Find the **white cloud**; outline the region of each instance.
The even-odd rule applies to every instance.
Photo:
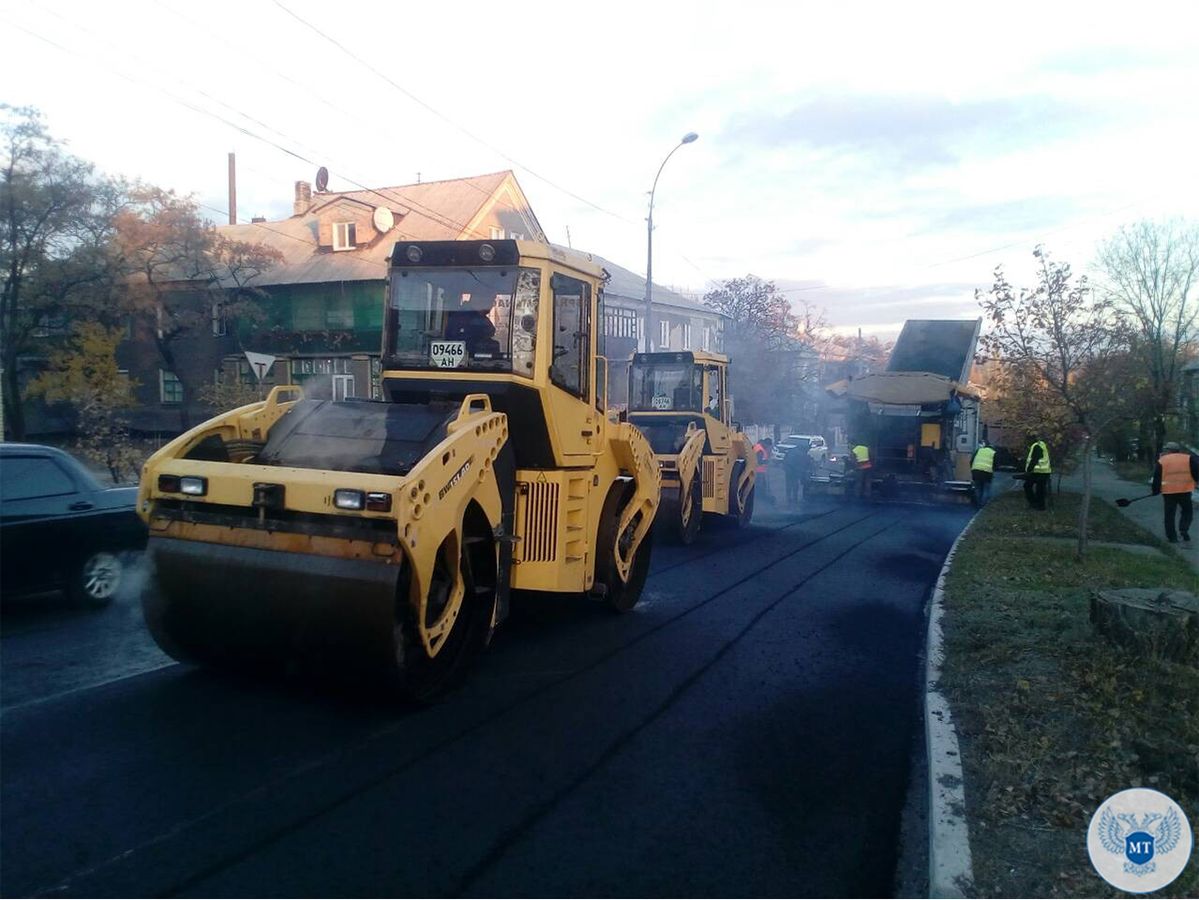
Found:
[[[901,321],[922,296],[959,310],[936,291],[944,284],[985,286],[998,262],[1024,276],[1037,240],[1082,268],[1096,241],[1127,219],[1199,210],[1196,15],[1189,5],[1009,4],[999,8],[956,3],[911,4],[619,3],[585,6],[537,0],[512,9],[491,3],[330,5],[309,0],[282,2],[430,106],[484,139],[490,149],[365,69],[273,4],[162,1],[123,3],[120,16],[104,5],[55,2],[2,8],[0,22],[23,27],[68,48],[69,54],[10,26],[0,70],[8,101],[42,107],[52,131],[102,167],[197,195],[218,219],[225,206],[226,152],[238,152],[240,215],[287,215],[295,179],[312,179],[316,163],[333,170],[333,186],[380,185],[477,173],[513,166],[500,152],[616,215],[594,209],[519,167],[516,172],[552,239],[592,249],[633,269],[644,270],[646,197],[658,164],[685,131],[697,130],[701,140],[678,151],[662,174],[656,201],[655,276],[686,286],[752,272],[767,278],[824,280],[839,323]],[[303,161],[218,121],[223,117],[312,161]]]

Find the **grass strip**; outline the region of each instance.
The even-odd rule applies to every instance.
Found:
[[[1199,671],[1172,662],[1141,657],[1109,643],[1089,625],[1089,600],[1092,589],[1161,586],[1199,592],[1199,580],[1177,553],[1102,500],[1092,498],[1090,539],[1159,547],[1162,555],[1136,554],[1117,549],[1092,549],[1082,563],[1074,559],[1072,546],[1038,539],[1070,536],[1075,526],[1079,495],[1058,493],[1049,512],[1029,512],[1021,494],[1007,493],[988,504],[960,545],[945,584],[945,663],[941,686],[952,704],[961,742],[977,895],[1007,897],[1123,896],[1096,875],[1086,852],[1086,832],[1092,812],[1110,795],[1130,787],[1152,787],[1169,795],[1187,811],[1195,828],[1199,801]],[[1193,862],[1160,896],[1199,896],[1199,865]]]

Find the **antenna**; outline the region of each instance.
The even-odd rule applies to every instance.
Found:
[[[574,249],[571,241],[571,237],[569,225],[566,225],[566,234],[568,242],[568,248]]]
[[[325,192],[328,188],[329,173],[327,167],[321,166],[317,172],[315,182],[317,192]]]

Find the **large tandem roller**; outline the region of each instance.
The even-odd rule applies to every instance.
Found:
[[[636,604],[649,567],[651,528],[659,501],[659,476],[651,447],[634,425],[611,421],[606,413],[606,366],[595,350],[604,272],[588,256],[528,241],[399,242],[392,256],[384,327],[382,401],[307,401],[294,386],[276,387],[266,400],[219,416],[174,440],[146,462],[138,506],[148,525],[155,578],[143,601],[147,622],[157,642],[176,658],[215,663],[264,663],[374,676],[416,698],[429,698],[455,683],[507,613],[511,590],[590,594],[623,611]]]
[[[732,419],[727,356],[703,351],[636,353],[631,364],[628,420],[646,434],[656,455],[662,479],[662,505],[657,518],[658,527],[683,544],[691,544],[698,536],[705,513],[712,519],[728,521],[741,528],[750,522],[753,510],[755,470],[750,442]]]

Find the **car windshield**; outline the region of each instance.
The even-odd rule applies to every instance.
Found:
[[[702,370],[693,364],[678,362],[640,363],[632,366],[629,409],[641,411],[650,410],[676,410],[699,411],[702,405]]]
[[[518,326],[529,314],[527,351],[531,352],[540,279],[538,270],[513,267],[481,267],[473,268],[400,269],[392,273],[389,303],[393,312],[389,364],[405,368],[450,368],[512,371],[514,307],[521,315]]]

